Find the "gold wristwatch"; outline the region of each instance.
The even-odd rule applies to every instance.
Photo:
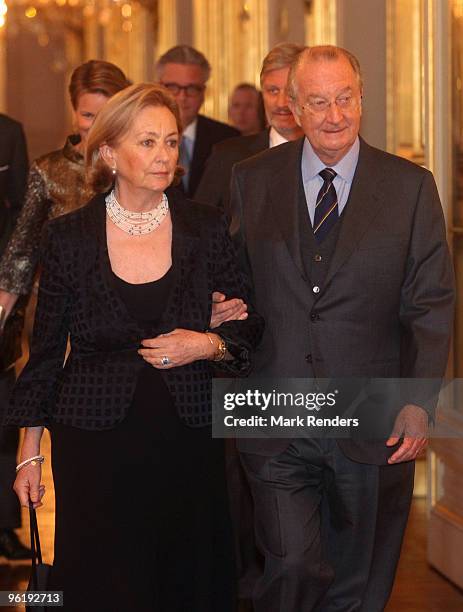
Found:
[[[227,351],[227,347],[224,339],[219,336],[219,343],[215,354],[213,360],[214,361],[216,362],[224,360]]]

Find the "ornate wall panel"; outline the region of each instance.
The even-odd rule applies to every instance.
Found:
[[[308,46],[324,44],[336,44],[337,38],[337,16],[336,11],[337,5],[336,0],[306,0],[305,5],[305,41]]]
[[[157,29],[156,54],[158,57],[170,48],[178,43],[177,13],[176,4],[173,0],[158,0],[157,7]]]
[[[110,3],[106,5],[101,4],[88,11],[84,11],[84,27],[85,55],[86,59],[95,58],[104,59],[120,66],[132,81],[149,81],[154,79],[154,49],[156,22],[156,11],[157,3],[151,0],[144,2],[132,2],[121,5]]]
[[[387,144],[390,151],[421,164],[425,164],[424,103],[424,71],[423,67],[424,11],[425,5],[424,0],[390,0],[387,4],[387,53],[388,57],[387,68],[388,89],[387,110]]]
[[[207,114],[222,120],[227,120],[228,95],[237,83],[245,80],[258,85],[261,62],[268,49],[268,31],[267,0],[250,0],[246,2],[239,0],[230,0],[226,2],[218,2],[214,0],[193,0],[194,45],[206,55],[212,67],[212,73],[203,110]]]

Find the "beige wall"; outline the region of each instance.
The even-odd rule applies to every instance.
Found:
[[[386,79],[386,0],[337,0],[338,44],[346,48],[358,57],[363,71],[365,84],[364,89],[363,113],[361,134],[371,145],[384,149],[386,148],[386,102],[387,98]]]
[[[38,46],[36,37],[29,30],[19,30],[15,32],[7,31],[6,73],[7,77],[6,104],[6,113],[23,123],[28,144],[29,154],[31,160],[42,154],[61,147],[69,127],[66,103],[66,80],[65,65],[59,63],[59,58],[65,58],[65,42],[63,37],[55,36],[47,47]]]

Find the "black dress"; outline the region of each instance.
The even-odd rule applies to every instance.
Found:
[[[224,471],[223,440],[212,440],[210,427],[194,429],[182,424],[168,390],[158,370],[146,363],[139,376],[136,389],[128,415],[116,428],[104,431],[90,431],[57,424],[51,425],[53,472],[56,495],[55,555],[50,588],[64,591],[64,610],[70,612],[226,612],[234,610],[234,566]],[[113,281],[132,315],[140,321],[153,321],[161,315],[173,278],[172,269],[159,281],[137,285],[130,284],[113,275]]]

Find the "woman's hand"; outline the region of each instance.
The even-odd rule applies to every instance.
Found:
[[[218,337],[214,334],[209,334],[183,329],[176,329],[169,333],[161,335],[151,339],[146,339],[142,341],[143,348],[137,351],[143,358],[154,367],[160,369],[167,369],[188,364],[197,360],[208,359],[212,359],[217,351]]]
[[[41,484],[41,463],[38,461],[33,464],[26,465],[18,471],[13,488],[17,495],[22,506],[29,508],[29,501],[32,501],[35,509],[43,505],[41,501],[45,492],[45,487]],[[40,443],[44,428],[41,426],[26,427],[19,461],[22,462],[40,455]]]
[[[38,461],[35,466],[30,464],[20,469],[17,475],[13,488],[19,499],[21,506],[29,508],[29,500],[33,502],[33,507],[37,508],[43,505],[41,501],[45,493],[45,486],[40,484],[41,482],[41,465]]]

